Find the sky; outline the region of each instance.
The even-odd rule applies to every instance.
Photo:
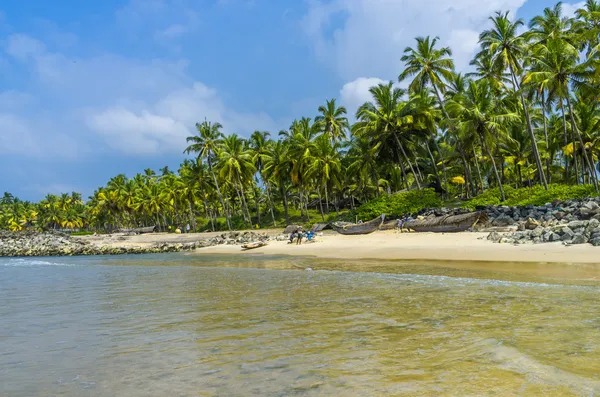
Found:
[[[368,88],[382,81],[397,80],[402,52],[418,36],[439,36],[441,44],[452,47],[457,69],[464,71],[477,48],[478,33],[489,26],[488,17],[500,9],[527,20],[556,3],[548,0],[156,0],[105,0],[97,2],[74,0],[25,0],[0,2],[0,192],[8,191],[24,200],[41,200],[46,194],[79,191],[86,197],[118,173],[132,176],[148,167],[157,170],[166,165],[175,171],[185,157],[186,137],[194,133],[194,124],[205,120],[222,123],[224,132],[248,136],[255,130],[269,131],[275,136],[296,118],[316,116],[316,109],[328,99],[336,97],[352,116],[359,105],[369,99]],[[571,15],[580,3],[564,2],[564,12]]]

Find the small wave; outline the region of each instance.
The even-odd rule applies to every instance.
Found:
[[[12,258],[10,259],[0,260],[0,266],[13,267],[19,267],[40,266],[75,266],[71,264],[59,262],[54,262],[29,258]]]

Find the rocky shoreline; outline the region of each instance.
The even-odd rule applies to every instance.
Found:
[[[540,206],[511,207],[507,206],[487,206],[476,209],[485,212],[488,216],[488,221],[486,225],[478,225],[481,231],[491,231],[487,239],[496,243],[519,244],[534,244],[554,242],[561,242],[566,245],[575,245],[589,243],[595,246],[600,246],[600,197],[579,200],[557,201]],[[463,209],[433,209],[422,212],[423,216],[454,214],[469,212],[471,211]]]
[[[251,232],[234,232],[224,233],[210,239],[200,239],[196,241],[183,243],[179,242],[157,242],[148,246],[130,246],[98,245],[64,233],[55,231],[43,232],[28,231],[16,232],[0,231],[0,257],[24,257],[47,256],[79,256],[102,255],[145,254],[191,251],[200,248],[223,244],[242,244],[248,242],[264,241],[268,240],[268,235]]]

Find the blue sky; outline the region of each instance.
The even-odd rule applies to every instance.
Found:
[[[527,20],[555,2],[543,0],[277,0],[105,0],[101,2],[26,0],[0,3],[0,191],[9,191],[23,199],[38,200],[48,193],[78,190],[86,196],[119,172],[131,176],[147,167],[157,169],[165,165],[175,170],[184,157],[185,139],[193,130],[194,122],[206,119],[223,123],[225,132],[246,135],[257,129],[275,132],[288,126],[294,118],[313,115],[326,98],[336,97],[353,113],[358,105],[368,99],[367,88],[383,80],[396,79],[401,67],[399,60],[403,49],[418,35],[437,35],[454,50],[458,69],[464,69],[476,48],[477,33],[487,27],[487,17],[497,10],[511,10]],[[573,13],[574,5],[565,3],[565,12]]]

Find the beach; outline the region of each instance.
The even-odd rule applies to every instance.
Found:
[[[239,245],[219,245],[197,249],[197,255],[210,254],[269,255],[310,256],[321,258],[399,260],[427,260],[450,261],[572,263],[591,264],[600,263],[600,247],[594,247],[588,244],[566,246],[559,242],[551,243],[518,245],[493,243],[487,240],[488,233],[465,232],[459,233],[400,233],[393,231],[378,231],[368,235],[344,236],[330,231],[316,237],[316,241],[309,243],[305,242],[301,245],[289,244],[285,241],[269,241],[267,246],[253,250],[243,251]],[[222,233],[205,233],[173,234],[158,233],[133,236],[114,235],[110,237],[106,236],[86,236],[81,238],[101,246],[106,245],[117,247],[146,246],[158,243],[185,243],[209,239]],[[260,231],[274,237],[281,234],[281,229]]]

